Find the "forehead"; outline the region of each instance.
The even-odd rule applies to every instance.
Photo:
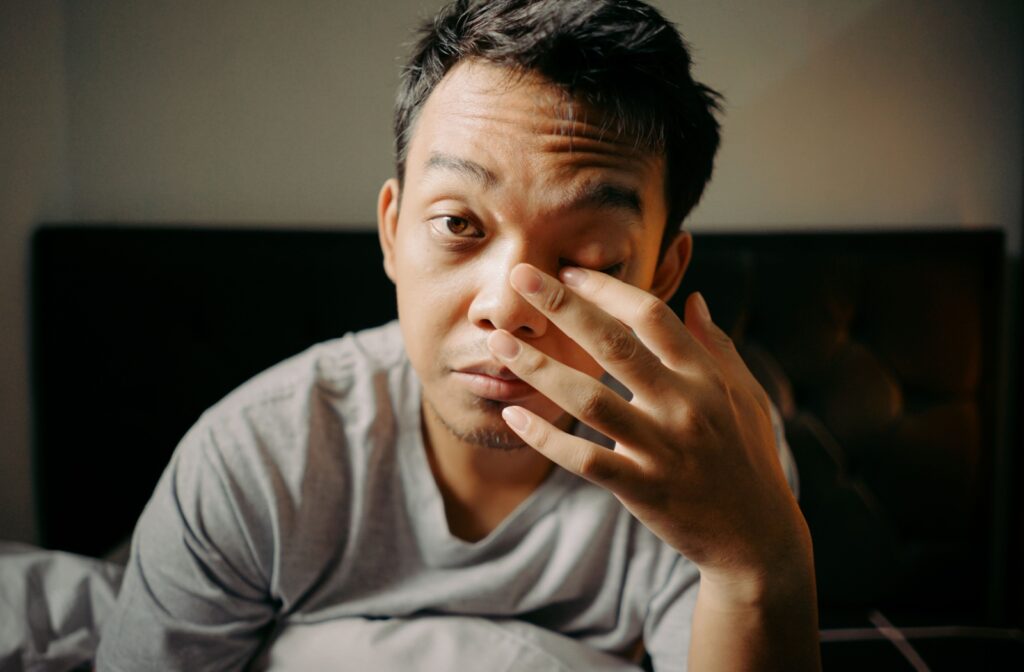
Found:
[[[640,181],[649,187],[662,188],[664,176],[663,154],[638,145],[634,137],[616,131],[614,120],[594,107],[572,99],[560,88],[535,73],[515,71],[481,61],[467,60],[455,66],[429,96],[414,126],[406,166],[424,165],[430,156],[441,153],[471,158],[493,170],[496,178],[524,177],[523,173],[543,173],[543,180],[569,181],[599,170]]]

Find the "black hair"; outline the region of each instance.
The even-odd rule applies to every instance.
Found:
[[[419,39],[401,75],[395,110],[394,123],[397,176],[403,182],[406,157],[417,116],[434,88],[455,65],[465,59],[478,59],[522,73],[537,73],[564,91],[571,99],[594,106],[610,119],[612,132],[630,135],[641,148],[665,154],[666,162],[666,200],[668,211],[663,246],[673,238],[667,232],[675,230],[698,202],[710,177],[720,140],[719,125],[714,113],[721,110],[719,93],[693,79],[690,71],[692,64],[687,45],[675,27],[654,8],[639,0],[454,0],[420,28]]]

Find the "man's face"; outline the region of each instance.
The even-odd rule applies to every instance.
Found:
[[[653,281],[673,292],[679,277],[659,280],[658,250],[666,218],[663,157],[636,149],[630,139],[618,139],[602,129],[601,119],[577,106],[573,121],[567,121],[565,98],[559,89],[536,76],[513,78],[501,67],[471,61],[458,64],[435,89],[421,110],[409,145],[400,208],[397,181],[389,180],[382,191],[378,211],[385,268],[396,285],[400,323],[408,354],[421,382],[426,419],[461,440],[502,448],[521,445],[499,415],[505,404],[520,405],[559,425],[567,422],[561,409],[500,366],[484,344],[494,329],[506,329],[563,363],[596,377],[603,372],[593,359],[518,295],[508,283],[513,266],[525,261],[552,275],[566,264],[603,270],[637,286],[650,289]],[[679,266],[679,251],[673,247],[668,254]]]

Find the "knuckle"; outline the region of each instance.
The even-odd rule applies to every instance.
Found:
[[[592,420],[606,417],[612,408],[607,397],[599,390],[595,389],[593,390],[588,390],[579,402],[579,411],[580,419],[587,420]]]
[[[657,325],[663,323],[668,316],[667,313],[671,311],[667,304],[653,295],[650,295],[639,303],[636,309],[636,317],[638,322],[649,325]]]
[[[695,404],[685,403],[687,404],[681,404],[675,409],[673,414],[674,420],[684,430],[686,434],[692,437],[699,438],[708,436],[711,430],[711,424],[706,412]]]
[[[578,459],[577,470],[580,475],[588,479],[599,482],[611,480],[615,475],[613,467],[604,460],[600,459],[601,455],[595,450],[582,451]]]
[[[551,434],[550,429],[545,426],[533,428],[532,434],[529,438],[532,445],[537,448],[542,450],[546,448],[550,442]],[[536,425],[537,423],[530,423]]]
[[[599,354],[603,360],[611,362],[622,362],[632,359],[637,354],[638,348],[637,339],[623,328],[606,330],[598,341]]]
[[[523,354],[526,354],[520,358],[519,377],[528,377],[536,374],[544,368],[545,364],[545,356],[536,351]]]
[[[553,287],[552,291],[548,292],[544,300],[544,307],[547,312],[557,312],[564,306],[567,294],[564,285],[558,283]]]

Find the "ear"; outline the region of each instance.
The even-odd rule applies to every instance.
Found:
[[[380,243],[383,254],[383,265],[386,273],[393,283],[395,282],[395,268],[394,249],[398,225],[400,189],[397,178],[391,178],[384,183],[379,194],[377,207],[378,233]]]
[[[681,231],[676,234],[664,253],[655,271],[650,292],[662,300],[667,302],[675,293],[679,286],[691,259],[693,242],[691,234],[687,231]]]

